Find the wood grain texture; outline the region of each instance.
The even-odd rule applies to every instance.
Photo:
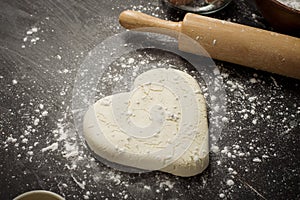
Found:
[[[122,26],[129,29],[152,27],[167,29],[180,32],[194,39],[195,40],[208,51],[212,58],[237,64],[278,74],[299,79],[300,79],[300,39],[298,38],[260,29],[238,24],[202,16],[189,13],[186,15],[182,22],[177,23],[163,20],[133,11],[125,11],[121,13],[119,20]],[[179,49],[188,52],[194,53],[190,45],[186,45],[184,40],[181,39],[180,34],[178,34]]]
[[[74,82],[84,60],[92,49],[108,37],[126,31],[118,24],[118,16],[124,9],[133,9],[157,16],[162,19],[178,19],[176,13],[169,14],[157,1],[137,0],[108,0],[104,1],[94,0],[50,0],[46,1],[32,0],[0,0],[0,7],[0,178],[0,200],[12,199],[23,192],[39,189],[49,190],[59,194],[68,199],[125,199],[129,200],[144,199],[219,199],[220,194],[225,195],[224,199],[299,199],[300,162],[299,158],[300,128],[299,122],[300,116],[300,80],[298,80],[238,66],[227,62],[215,61],[220,71],[227,94],[227,121],[218,144],[220,151],[225,148],[236,157],[230,157],[222,153],[211,153],[209,168],[201,175],[189,178],[180,178],[160,172],[139,174],[120,172],[97,161],[80,138],[75,126],[71,108]],[[271,30],[254,6],[252,0],[234,0],[228,7],[210,16],[225,20],[234,19],[239,23]],[[170,64],[182,70],[190,64],[177,55],[158,49],[145,49],[122,56],[126,65],[129,58],[134,58],[133,69],[152,65],[164,67]],[[131,68],[123,68],[121,60],[116,65],[112,65],[111,72],[114,76],[121,74],[119,70],[131,70]],[[42,152],[42,149],[54,143],[58,142],[58,150]],[[44,117],[39,117],[39,104],[43,104],[44,110],[50,112]],[[65,146],[78,149],[79,155],[71,155]],[[31,35],[25,33],[33,27],[37,27],[39,31]],[[102,91],[106,95],[111,94],[109,85]],[[236,183],[230,187],[225,183],[230,178]],[[34,118],[40,118],[38,126],[33,126]],[[261,163],[252,162],[255,157],[261,158]],[[37,37],[41,39],[35,44],[30,40]],[[10,142],[12,137],[17,139],[16,143]],[[28,139],[27,143],[21,143],[24,138]],[[240,149],[234,150],[235,145],[239,145]],[[62,133],[66,138],[60,141]],[[252,120],[257,120],[257,124],[253,124]],[[254,21],[252,13],[257,16]],[[31,150],[34,155],[27,154]],[[25,43],[24,37],[29,37]],[[18,81],[14,86],[13,80]],[[116,86],[121,84],[112,82]],[[238,154],[245,153],[244,157]]]

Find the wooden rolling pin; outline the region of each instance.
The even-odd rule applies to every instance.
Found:
[[[300,79],[300,39],[298,38],[260,29],[238,24],[216,19],[189,13],[186,14],[182,22],[174,22],[162,20],[136,11],[125,11],[120,14],[119,21],[122,26],[128,29],[132,29],[152,27],[161,28],[161,33],[166,34],[166,29],[173,30],[173,32],[180,32],[192,38],[205,48],[212,58],[237,64],[278,74],[299,79]],[[190,46],[184,45],[184,41],[181,40],[180,34],[170,34],[178,38],[179,49],[183,51],[194,53]]]

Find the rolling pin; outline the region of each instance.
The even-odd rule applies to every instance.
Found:
[[[119,21],[122,26],[128,29],[133,29],[155,27],[164,34],[168,34],[165,30],[172,30],[173,33],[183,33],[196,41],[209,53],[212,58],[245,66],[298,79],[300,79],[300,39],[298,38],[256,28],[207,17],[189,13],[187,13],[182,22],[175,22],[163,20],[135,11],[125,11],[120,14]],[[180,50],[191,53],[194,53],[192,48],[188,45],[184,45],[184,40],[181,40],[180,34],[170,34],[178,39],[178,46]]]

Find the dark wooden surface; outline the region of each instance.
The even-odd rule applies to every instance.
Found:
[[[166,10],[159,1],[130,0],[126,1],[116,0],[59,1],[15,0],[0,0],[0,157],[0,200],[11,199],[19,194],[30,190],[41,189],[54,191],[68,199],[227,199],[300,199],[300,163],[299,159],[300,105],[300,82],[297,80],[237,66],[228,63],[216,62],[223,75],[227,96],[227,120],[218,144],[223,153],[211,154],[211,164],[203,174],[189,178],[181,178],[158,172],[142,174],[131,174],[117,171],[105,166],[94,159],[77,135],[71,111],[73,84],[80,65],[90,50],[106,38],[125,30],[118,25],[118,14],[125,9],[135,9],[167,19],[178,19],[178,14]],[[251,2],[234,0],[227,8],[211,16],[266,29],[270,29]],[[52,150],[42,149],[52,144],[57,144],[57,150],[54,145]],[[26,32],[37,26],[37,31],[30,35]],[[227,180],[234,180],[234,185],[227,184]],[[67,153],[74,152],[74,148],[78,154],[72,156]]]

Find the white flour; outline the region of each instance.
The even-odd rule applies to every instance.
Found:
[[[295,9],[300,10],[300,0],[278,0],[279,2],[287,6]]]
[[[39,102],[31,105],[36,108],[36,116],[31,116],[22,136],[17,137],[12,134],[7,134],[3,147],[13,146],[25,152],[26,159],[32,161],[36,155],[40,152],[46,156],[54,153],[64,158],[72,180],[84,193],[81,199],[88,199],[97,194],[89,190],[89,186],[97,187],[102,182],[106,183],[109,189],[119,185],[125,188],[131,187],[126,176],[122,173],[112,170],[98,171],[101,169],[96,161],[88,154],[83,151],[85,145],[79,139],[71,120],[67,116],[70,111],[69,107],[55,123],[56,128],[51,131],[49,139],[46,141],[49,145],[45,145],[44,142],[38,142],[30,139],[32,135],[38,134],[38,127],[45,122],[45,118],[50,110],[45,104]],[[268,98],[262,98],[247,91],[247,84],[251,84],[254,87],[260,84],[265,85],[256,73],[249,80],[244,82],[239,80],[229,81],[225,81],[226,89],[235,96],[233,104],[235,108],[228,111],[228,116],[223,120],[227,123],[237,123],[233,131],[239,133],[239,137],[243,137],[242,129],[246,126],[238,123],[238,119],[251,122],[250,126],[255,131],[255,126],[266,120],[271,127],[277,127],[285,133],[292,131],[297,125],[292,123],[288,126],[281,126],[273,115],[271,102],[279,100],[283,97],[275,94],[281,90],[281,85],[276,81],[274,77],[270,77],[270,93],[275,95]],[[247,173],[253,170],[246,166],[237,167],[232,164],[223,165],[226,163],[233,163],[239,160],[252,163],[256,165],[260,165],[270,159],[276,159],[277,155],[274,152],[274,144],[259,144],[260,138],[255,137],[246,141],[237,141],[233,144],[213,146],[212,151],[217,155],[217,160],[210,165],[226,170],[225,171],[228,175],[224,176],[219,194],[215,194],[221,198],[227,198],[239,183],[237,176],[240,173]],[[171,182],[162,175],[156,178],[156,187],[147,185],[145,189],[149,188],[159,194],[163,191],[172,191],[177,188],[175,182]],[[282,110],[277,113],[283,121],[288,119],[295,120],[300,112],[300,107],[295,104],[295,110]],[[145,63],[150,62],[151,58],[146,58],[140,61],[129,59],[126,60],[133,64],[137,63],[141,66]],[[70,184],[69,182],[62,182],[57,185],[63,193]],[[126,191],[118,196],[123,199],[131,198],[130,194]],[[25,155],[18,151],[16,155],[20,159]],[[63,88],[66,95],[70,92],[70,88]],[[223,72],[222,75],[225,78],[229,77],[229,73]],[[77,170],[82,170],[82,166],[86,170],[78,174]],[[168,62],[164,61],[161,65],[168,65]],[[119,79],[125,78],[118,75]],[[39,147],[39,152],[34,150]],[[38,146],[43,143],[45,146]],[[24,149],[19,147],[24,146]],[[111,74],[113,80],[114,76]]]
[[[233,186],[234,185],[234,181],[230,179],[226,181],[226,184],[229,186]]]
[[[83,152],[84,147],[84,143],[79,140],[74,126],[68,115],[71,109],[67,106],[67,110],[57,119],[55,124],[56,128],[51,131],[49,139],[46,142],[50,145],[40,147],[40,151],[46,156],[52,152],[64,158],[68,169],[73,181],[84,193],[81,199],[88,199],[96,194],[88,190],[88,186],[92,185],[96,187],[99,183],[104,182],[111,186],[119,185],[126,188],[130,187],[126,176],[122,173],[112,170],[107,170],[100,172],[98,164],[92,156]],[[263,120],[267,120],[269,125],[273,127],[279,126],[276,118],[272,116],[272,106],[271,101],[280,100],[281,96],[276,96],[276,92],[281,91],[281,85],[276,81],[274,77],[270,77],[270,82],[273,83],[270,88],[270,93],[275,94],[268,99],[263,99],[259,96],[247,92],[248,83],[254,87],[260,84],[265,85],[261,80],[256,73],[248,81],[230,80],[225,81],[225,86],[228,91],[235,96],[233,104],[236,109],[230,109],[226,117],[223,121],[227,123],[237,123],[236,119],[247,121],[251,122],[253,128]],[[243,166],[237,168],[232,165],[223,165],[227,160],[232,161],[243,160],[251,162],[257,165],[277,157],[272,143],[263,145],[259,143],[259,137],[245,141],[238,141],[233,144],[229,144],[225,146],[212,146],[212,152],[218,155],[216,161],[210,165],[225,169],[228,176],[224,177],[223,182],[224,186],[219,186],[222,188],[218,194],[219,198],[226,198],[233,191],[237,184],[236,176],[242,171],[246,173],[253,169]],[[39,142],[30,140],[30,136],[37,134],[38,127],[43,124],[48,113],[49,108],[42,103],[32,104],[36,109],[36,116],[30,116],[31,121],[25,128],[23,135],[19,138],[9,133],[4,143],[4,147],[11,145],[18,147],[25,145],[24,152],[25,150],[27,158],[30,162],[38,152],[34,150],[39,146]],[[144,189],[150,189],[157,193],[164,191],[171,191],[176,189],[176,184],[167,179],[161,178],[164,176],[157,176],[156,187],[147,185]],[[279,112],[282,120],[288,117],[292,119],[297,117],[300,112],[300,107],[295,104],[295,108],[292,112],[288,110]],[[125,69],[127,69],[129,63],[139,66],[151,62],[152,57],[148,57],[139,61],[133,58],[123,59],[127,61]],[[283,132],[288,133],[298,124],[292,124],[286,127],[280,127]],[[234,131],[239,133],[242,138],[242,131],[245,126],[236,124]],[[70,183],[66,182],[59,183],[62,193]],[[124,79],[124,76],[114,75],[109,73],[112,82],[116,76],[120,80]],[[125,192],[121,195],[124,200],[129,198],[130,194]],[[158,65],[170,65],[169,60],[164,60]],[[64,93],[63,96],[70,92],[70,88],[63,88]],[[221,74],[225,79],[230,76],[226,71]],[[81,169],[83,165],[86,170],[80,174],[76,171]],[[22,159],[22,155],[18,153],[17,157]],[[67,70],[61,69],[62,73]],[[261,105],[264,105],[261,111]],[[94,174],[92,178],[89,175]]]
[[[78,186],[77,190],[82,190],[81,195],[76,199],[91,199],[95,197],[106,199],[114,198],[123,199],[132,199],[129,188],[136,183],[129,182],[128,175],[103,166],[84,150],[86,148],[83,141],[79,140],[72,120],[66,116],[71,111],[66,105],[64,111],[54,116],[51,109],[43,102],[33,99],[30,105],[21,105],[21,108],[34,107],[35,113],[25,113],[25,117],[30,118],[25,126],[21,136],[16,136],[13,132],[3,133],[5,139],[1,143],[2,147],[8,150],[13,148],[16,152],[16,159],[23,161],[34,162],[35,156],[42,155],[54,162],[63,163],[68,170],[66,174],[71,180],[63,179],[56,184],[63,195],[70,188],[74,188],[74,183]],[[258,95],[247,89],[249,83],[253,87],[266,84],[256,73],[246,81],[233,78],[226,80],[231,75],[225,71],[221,74],[225,80],[225,86],[229,93],[234,95],[229,100],[233,108],[229,109],[228,115],[221,120],[226,123],[232,124],[233,130],[243,140],[235,139],[223,145],[213,146],[212,151],[216,156],[210,165],[215,169],[224,169],[225,174],[219,184],[219,193],[215,197],[230,199],[230,193],[240,185],[237,174],[242,173],[254,172],[250,165],[235,166],[238,162],[242,161],[246,163],[258,166],[265,164],[268,160],[277,159],[277,155],[274,151],[275,143],[261,144],[259,137],[254,137],[245,141],[245,130],[255,136],[256,127],[263,123],[283,134],[291,133],[297,125],[297,121],[300,111],[300,106],[295,103],[290,110],[285,110],[283,104],[278,104],[284,96],[280,92],[282,86],[271,75],[269,81],[274,84],[269,85],[268,92],[272,95]],[[173,194],[178,190],[177,183],[182,183],[177,179],[171,181],[162,173],[152,179],[154,185],[147,185],[142,189],[153,190],[157,192],[168,191]],[[24,32],[25,36],[21,39],[23,48],[32,46],[43,41],[41,34],[43,30],[39,27],[33,27]],[[132,77],[138,76],[138,67],[142,67],[147,63],[152,62],[152,57],[147,57],[139,62],[134,58],[124,59],[122,68],[126,69],[134,65],[136,70],[132,72]],[[150,3],[146,5],[132,5],[131,8],[138,11],[147,12],[153,16],[160,16],[165,13],[160,7]],[[46,141],[39,140],[39,127],[47,123],[47,117],[54,121],[54,129],[49,131]],[[67,101],[67,95],[72,93],[71,87],[65,87],[58,92],[62,99],[58,104],[69,105]],[[294,8],[299,9],[300,1],[286,0],[279,1]],[[107,197],[102,191],[92,192],[91,188],[102,188],[111,192],[114,197]],[[58,62],[68,60],[62,52],[51,57]],[[9,84],[19,88],[22,79],[13,77]],[[57,73],[65,76],[72,73],[70,69],[64,69],[64,65]],[[108,74],[112,81],[124,80],[123,76]],[[162,60],[156,66],[172,64],[167,60]],[[117,187],[122,187],[123,191],[119,193],[114,193]],[[292,121],[289,125],[280,123],[288,120]],[[213,45],[218,45],[219,41],[212,40]],[[148,178],[138,177],[146,183]],[[115,26],[114,33],[118,30],[120,26]],[[257,16],[253,13],[252,17],[255,21]],[[222,140],[227,141],[228,134]],[[205,176],[202,183],[205,187]],[[228,19],[228,21],[236,21],[236,19]],[[0,75],[0,79],[8,78]],[[275,114],[273,109],[279,109]],[[78,54],[77,58],[83,56]],[[52,154],[56,156],[53,160]],[[119,10],[124,9],[115,7]]]
[[[12,79],[12,84],[15,85],[19,82],[18,81],[14,79],[13,81]]]
[[[39,40],[40,42],[40,37],[36,35],[38,35],[38,31],[41,29],[37,27],[34,27],[30,28],[30,29],[26,31],[26,35],[23,39],[23,45],[22,43],[21,48],[25,48],[26,46],[31,47],[31,46],[36,44]],[[44,41],[43,39],[42,41]]]
[[[42,150],[42,152],[49,151],[49,150],[54,151],[58,149],[58,143],[56,142],[52,144],[51,145],[44,148],[42,148],[41,152]]]

